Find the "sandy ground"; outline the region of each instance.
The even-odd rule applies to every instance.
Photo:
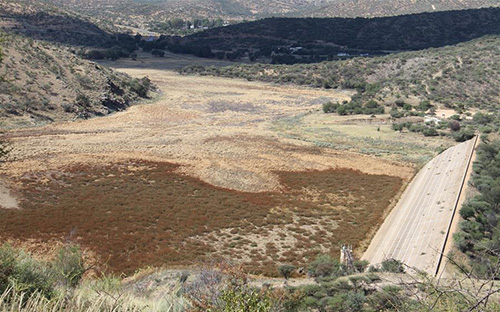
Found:
[[[11,209],[15,209],[19,208],[19,206],[17,200],[14,196],[12,196],[10,191],[1,181],[0,184],[0,208]]]
[[[410,184],[395,208],[384,222],[372,241],[362,258],[376,265],[386,259],[395,258],[410,266],[434,275],[438,264],[439,258],[453,214],[454,209],[474,145],[474,140],[470,140],[453,147],[443,152],[425,166],[416,176]]]
[[[172,162],[182,165],[180,170],[214,185],[239,190],[254,191],[276,190],[280,188],[275,171],[320,170],[335,168],[352,168],[368,174],[386,174],[400,177],[407,181],[411,178],[414,168],[399,163],[386,161],[379,158],[325,148],[319,148],[310,143],[278,137],[269,127],[273,121],[319,109],[326,100],[341,101],[349,98],[349,94],[331,90],[322,90],[209,77],[183,76],[166,69],[167,65],[156,67],[158,60],[147,58],[138,61],[126,60],[113,63],[114,68],[137,77],[148,76],[162,91],[160,98],[106,117],[70,123],[60,123],[34,129],[14,130],[7,133],[13,143],[12,160],[1,169],[8,176],[19,176],[29,172],[58,170],[67,165],[77,163],[101,163],[116,162],[128,159],[140,159]]]

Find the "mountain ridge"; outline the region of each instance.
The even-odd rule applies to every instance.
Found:
[[[66,8],[118,24],[136,24],[133,26],[144,26],[152,22],[156,22],[174,18],[182,18],[186,19],[198,17],[209,18],[221,18],[241,21],[246,19],[253,20],[268,17],[375,17],[410,14],[426,12],[471,9],[489,7],[500,7],[500,2],[493,0],[471,0],[466,2],[458,0],[389,0],[298,0],[286,1],[273,0],[269,1],[259,0],[244,1],[240,0],[163,0],[144,0],[140,1],[128,0],[106,0],[102,1],[92,0],[77,1],[65,0],[45,0],[46,2],[58,5]]]

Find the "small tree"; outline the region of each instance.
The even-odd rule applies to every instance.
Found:
[[[459,122],[457,120],[453,120],[449,122],[449,126],[450,130],[454,132],[459,131],[461,127]]]

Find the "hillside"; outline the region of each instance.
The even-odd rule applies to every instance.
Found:
[[[340,53],[349,53],[354,55],[384,53],[391,51],[415,50],[450,45],[491,34],[500,34],[500,8],[442,12],[377,18],[272,18],[213,29],[184,37],[179,46],[170,47],[184,52],[186,48],[209,48],[213,51],[237,52],[242,55],[272,56],[277,54],[284,54],[293,60],[288,62],[310,62],[310,57],[323,58],[336,56]]]
[[[478,107],[492,109],[500,106],[500,36],[488,36],[468,42],[442,48],[396,54],[382,57],[364,58],[357,58],[343,61],[325,62],[315,64],[287,65],[269,65],[265,64],[243,65],[221,68],[195,66],[184,68],[182,73],[198,73],[204,75],[214,75],[280,83],[290,83],[318,87],[337,88],[355,88],[372,98],[390,104],[394,103],[397,99],[418,101],[427,99],[451,107],[461,108],[466,107]]]
[[[412,14],[426,12],[473,9],[491,7],[496,7],[500,6],[499,2],[495,0],[417,0],[419,1],[411,0],[330,0],[327,4],[317,9],[303,12],[303,16],[326,17],[376,17],[396,15]]]
[[[116,30],[112,25],[101,23],[94,19],[89,18],[77,13],[50,5],[41,1],[31,0],[0,0],[0,29],[4,31],[14,33],[35,39],[49,41],[69,45],[103,47],[109,47],[113,45],[115,40],[113,34]]]
[[[500,6],[499,2],[495,0],[471,0],[467,1],[455,0],[357,0],[293,0],[289,1],[271,0],[203,0],[142,0],[138,1],[128,0],[85,0],[81,1],[73,0],[46,0],[46,1],[87,14],[113,20],[113,22],[140,25],[144,25],[154,20],[158,21],[175,17],[184,18],[192,18],[196,17],[234,19],[240,20],[247,19],[256,19],[264,17],[277,16],[312,17],[367,17],[409,14],[425,12],[455,10]]]
[[[0,119],[2,128],[14,126],[29,126],[53,121],[104,115],[119,110],[123,110],[141,97],[146,97],[149,87],[149,81],[134,79],[78,57],[66,50],[47,43],[12,35],[4,38],[2,45],[3,58],[0,68]]]

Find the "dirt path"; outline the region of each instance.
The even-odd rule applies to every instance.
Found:
[[[437,266],[457,199],[472,151],[474,147],[474,140],[470,140],[449,149],[439,155],[426,165],[415,177],[408,187],[397,205],[382,225],[362,258],[373,264],[381,263],[384,259],[393,258],[400,260],[412,267],[434,274]]]

